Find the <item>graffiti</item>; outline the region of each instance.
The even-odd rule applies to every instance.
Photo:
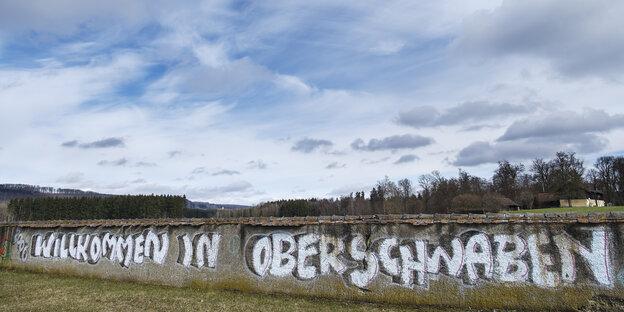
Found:
[[[2,261],[9,260],[10,258],[10,254],[12,242],[10,238],[11,236],[9,229],[5,229],[0,236],[0,258]]]
[[[196,234],[192,240],[191,239],[188,233],[178,237],[179,245],[179,250],[178,263],[186,267],[192,266],[196,268],[200,268],[205,267],[215,269],[217,264],[218,250],[222,235],[218,233],[202,233]]]
[[[232,235],[231,235],[228,240],[228,245],[227,250],[228,248],[229,253],[233,255],[238,254],[240,248],[239,244],[240,246],[241,239],[240,241],[240,236],[236,234]]]
[[[168,252],[169,244],[168,231],[157,234],[149,229],[141,233],[124,236],[108,233],[86,234],[49,232],[45,234],[36,234],[32,236],[33,247],[31,251],[31,257],[70,259],[91,264],[97,264],[101,258],[105,258],[114,263],[116,262],[126,268],[133,264],[143,264],[146,258],[157,264],[163,264]]]
[[[286,232],[278,232],[250,237],[245,247],[247,258],[246,263],[251,272],[260,277],[271,276],[280,278],[291,276],[301,280],[310,280],[322,275],[334,274],[340,276],[347,284],[366,289],[381,274],[389,277],[392,282],[405,288],[428,287],[430,279],[438,279],[440,274],[459,279],[466,284],[473,285],[485,280],[495,281],[532,283],[542,287],[553,287],[574,283],[579,269],[589,272],[594,283],[606,286],[613,286],[609,252],[608,233],[600,228],[591,232],[583,244],[564,231],[551,237],[545,232],[530,234],[525,238],[515,234],[489,234],[477,231],[470,231],[442,243],[435,244],[425,239],[403,239],[395,237],[381,238],[368,243],[363,236],[357,234],[342,238],[314,233],[294,234]]]
[[[429,289],[431,281],[438,281],[443,277],[472,288],[486,282],[507,283],[526,283],[545,288],[552,288],[574,284],[578,282],[610,288],[617,282],[624,284],[624,272],[614,274],[611,235],[607,230],[601,227],[573,229],[571,234],[563,230],[549,231],[542,230],[517,233],[489,233],[475,229],[467,229],[454,235],[402,237],[393,235],[373,237],[345,231],[343,236],[312,231],[292,233],[286,230],[251,234],[242,240],[238,233],[225,236],[218,232],[184,232],[170,238],[171,231],[158,232],[152,229],[126,234],[99,232],[26,231],[31,238],[29,247],[21,230],[16,228],[12,242],[6,231],[0,238],[2,256],[6,258],[11,249],[23,261],[34,260],[38,261],[57,260],[93,265],[106,261],[126,269],[140,266],[146,262],[162,265],[168,264],[167,260],[186,271],[207,269],[208,274],[219,274],[218,263],[224,261],[236,270],[236,265],[242,265],[244,274],[250,274],[258,279],[288,279],[310,282],[322,276],[337,276],[346,286],[368,291],[373,285],[390,284],[409,289]],[[169,256],[171,243],[175,244],[173,251],[178,254]]]
[[[28,254],[28,245],[25,241],[20,229],[17,229],[15,234],[14,237],[15,246],[17,246],[21,261],[24,262],[27,260]]]

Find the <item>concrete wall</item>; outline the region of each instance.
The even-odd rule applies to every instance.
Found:
[[[177,286],[193,286],[384,302],[490,308],[573,308],[585,305],[595,296],[624,297],[624,214],[595,215],[522,215],[420,216],[349,218],[305,218],[214,220],[165,220],[9,223],[0,224],[0,255],[3,265],[41,271]]]

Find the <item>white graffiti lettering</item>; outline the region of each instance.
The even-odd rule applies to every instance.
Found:
[[[31,252],[33,257],[70,259],[91,264],[97,264],[101,258],[106,258],[113,263],[117,262],[123,267],[128,267],[132,264],[142,264],[145,258],[151,259],[153,263],[163,264],[168,250],[169,243],[168,233],[164,232],[159,235],[150,230],[142,234],[122,236],[115,235],[110,233],[94,234],[59,233],[49,232],[45,234],[35,234],[32,239],[34,247]]]
[[[318,254],[318,250],[316,246],[312,245],[319,241],[319,237],[316,233],[312,233],[301,236],[298,241],[297,264],[297,272],[299,277],[303,279],[311,279],[317,276],[317,268],[314,266],[308,264],[306,260],[310,257]]]
[[[276,233],[272,235],[273,242],[272,243],[273,249],[271,266],[270,271],[271,275],[282,277],[291,274],[296,265],[296,261],[293,255],[296,247],[296,243],[294,237],[288,233]],[[284,250],[285,245],[287,249]]]
[[[525,281],[528,275],[529,269],[528,264],[520,258],[526,253],[527,247],[526,243],[519,235],[494,235],[494,242],[498,244],[497,253],[497,260],[496,273],[501,281],[512,282]],[[512,250],[507,250],[507,248],[511,243],[515,248]]]
[[[548,270],[548,266],[551,266],[555,264],[551,255],[542,252],[539,247],[550,243],[547,233],[541,232],[537,234],[530,234],[527,239],[529,251],[531,257],[532,269],[531,277],[534,283],[539,286],[552,287],[558,286],[560,284],[560,280],[558,274]]]
[[[549,230],[490,234],[472,229],[461,232],[458,236],[443,235],[435,240],[427,240],[421,237],[371,237],[356,233],[340,237],[315,232],[299,233],[283,231],[250,235],[244,247],[243,261],[251,272],[261,278],[294,278],[307,281],[329,275],[339,276],[347,285],[367,290],[389,282],[404,288],[429,288],[430,280],[453,279],[459,282],[474,285],[486,282],[529,283],[545,288],[591,283],[606,287],[613,287],[616,277],[611,261],[615,261],[611,253],[613,234],[603,227],[582,227],[569,233],[562,230]],[[125,235],[103,232],[84,233],[82,228],[80,233],[68,233],[52,231],[31,234],[30,249],[19,230],[14,236],[21,260],[26,261],[29,255],[38,261],[56,259],[96,265],[104,258],[124,268],[152,263],[161,265],[165,264],[169,251],[169,230],[158,233],[150,229]],[[199,232],[193,234],[183,233],[177,237],[178,247],[177,264],[187,268],[217,270],[222,234],[215,232]],[[237,264],[228,258],[229,266]],[[376,280],[380,274],[384,277]]]
[[[20,229],[18,229],[15,234],[14,239],[16,246],[17,246],[21,261],[24,262],[27,260],[28,254],[28,244],[25,242],[24,237]]]
[[[180,253],[178,257],[178,263],[186,267],[192,266],[199,269],[205,267],[213,269],[216,268],[220,242],[222,238],[222,235],[218,233],[204,233],[196,234],[192,241],[188,233],[178,237]]]
[[[554,237],[554,239],[561,255],[562,271],[562,280],[567,283],[571,283],[575,281],[576,277],[576,263],[574,253],[579,254],[588,264],[597,282],[604,285],[611,285],[610,268],[607,251],[607,235],[606,231],[592,231],[592,240],[589,248],[584,246],[565,232]]]
[[[343,263],[339,258],[339,255],[343,253],[345,248],[345,244],[341,239],[327,235],[321,235],[319,244],[320,254],[320,270],[322,275],[326,275],[330,274],[332,269],[335,272],[340,275],[346,270],[346,266]]]
[[[359,261],[364,260],[363,265],[365,269],[363,270],[355,270],[351,272],[350,277],[351,283],[356,286],[362,288],[367,287],[370,282],[372,282],[377,275],[379,267],[378,266],[378,260],[376,256],[373,252],[368,252],[362,236],[358,235],[352,239],[349,249],[349,253],[354,260]]]

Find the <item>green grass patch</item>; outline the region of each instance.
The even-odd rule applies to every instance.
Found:
[[[401,306],[339,301],[278,295],[251,294],[238,292],[190,288],[180,288],[161,286],[136,284],[127,282],[59,276],[52,274],[25,272],[0,267],[0,311],[122,311],[126,312],[141,311],[267,311],[275,312],[282,311],[430,311],[434,312],[445,311],[462,311],[445,308]]]
[[[562,207],[552,208],[534,209],[528,210],[510,211],[506,211],[503,213],[569,213],[567,212],[574,213],[599,213],[620,212],[624,212],[624,206],[611,206],[609,207]]]

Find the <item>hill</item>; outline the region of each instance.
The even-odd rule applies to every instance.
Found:
[[[22,184],[0,184],[0,202],[7,202],[12,199],[29,198],[58,197],[106,197],[117,196],[119,195],[99,193],[91,191],[86,191],[75,189],[58,188],[34,185]],[[230,204],[217,204],[213,203],[187,200],[187,208],[191,209],[212,210],[223,209],[232,210],[237,209],[250,208],[250,206]]]
[[[74,189],[69,189],[48,187],[44,187],[35,185],[19,184],[0,184],[0,201],[8,201],[12,199],[27,198],[57,197],[104,197],[115,196],[110,194],[105,194],[89,191],[85,191]]]

